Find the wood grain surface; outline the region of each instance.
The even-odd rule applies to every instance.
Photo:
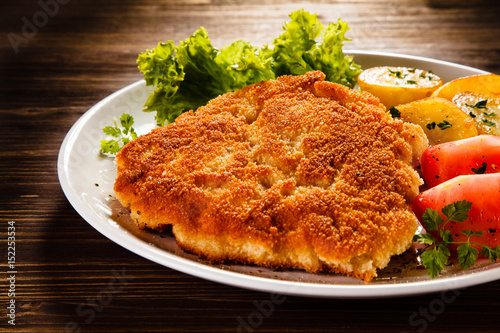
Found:
[[[151,262],[117,245],[100,234],[78,215],[64,196],[57,177],[57,158],[60,145],[71,126],[93,105],[113,92],[142,78],[136,67],[137,54],[156,45],[161,40],[183,40],[201,25],[207,29],[215,46],[220,47],[236,39],[244,39],[259,45],[270,43],[279,32],[291,11],[302,8],[318,14],[323,22],[347,20],[351,28],[347,49],[395,52],[450,61],[500,74],[500,3],[496,1],[395,0],[315,1],[146,0],[142,1],[120,0],[18,0],[1,2],[0,7],[0,209],[1,258],[0,331],[5,332],[441,332],[500,332],[500,280],[455,291],[409,297],[374,299],[321,299],[284,296],[272,304],[270,294],[226,286],[187,275]],[[10,285],[7,262],[8,221],[15,221],[16,254],[15,263],[15,326],[9,324]],[[37,29],[30,29],[26,22],[31,23]]]

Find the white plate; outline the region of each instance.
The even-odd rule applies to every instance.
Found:
[[[93,227],[109,239],[137,254],[155,262],[194,276],[229,285],[266,292],[314,297],[324,297],[361,298],[412,295],[461,288],[500,279],[500,263],[480,262],[470,269],[463,271],[453,266],[447,268],[440,277],[430,280],[424,270],[420,270],[413,266],[401,270],[401,264],[396,260],[391,261],[391,266],[379,272],[379,277],[369,284],[357,279],[333,274],[311,274],[299,270],[277,271],[253,266],[237,265],[213,265],[184,252],[177,247],[173,236],[138,230],[114,198],[112,189],[116,171],[113,159],[99,155],[100,140],[104,138],[101,129],[110,124],[124,112],[134,116],[139,134],[144,134],[154,127],[154,115],[142,112],[142,107],[152,89],[145,86],[144,81],[139,81],[116,92],[95,105],[78,120],[68,133],[61,147],[58,160],[58,173],[60,182],[66,196],[77,212]],[[352,51],[347,53],[355,56],[355,62],[366,68],[384,65],[415,67],[432,71],[447,81],[463,76],[486,73],[480,70],[447,62],[405,55]]]

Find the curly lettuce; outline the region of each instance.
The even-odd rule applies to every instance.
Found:
[[[165,43],[160,42],[155,49],[148,50],[140,54],[137,60],[139,70],[143,73],[147,85],[156,87],[145,103],[144,112],[156,112],[155,120],[159,126],[174,122],[177,116],[186,111],[196,109],[219,95],[240,89],[247,85],[261,81],[273,79],[282,75],[300,75],[313,70],[320,70],[324,72],[328,81],[339,83],[350,87],[354,85],[361,68],[353,62],[352,57],[345,56],[342,49],[345,41],[350,41],[344,35],[349,28],[347,23],[339,19],[337,23],[331,23],[325,28],[316,16],[303,10],[290,13],[291,20],[283,28],[283,32],[270,46],[256,47],[245,41],[238,40],[219,50],[213,46],[205,29],[201,28],[176,46],[172,40]]]
[[[200,28],[178,46],[174,46],[172,41],[165,43],[160,42],[156,48],[140,54],[138,60],[139,70],[144,73],[146,84],[157,87],[147,100],[144,108],[146,112],[156,111],[156,121],[159,126],[173,122],[182,112],[195,109],[217,96],[227,92],[234,91],[252,83],[275,78],[271,65],[271,59],[266,53],[244,41],[237,41],[219,50],[212,45],[207,32],[204,28]]]

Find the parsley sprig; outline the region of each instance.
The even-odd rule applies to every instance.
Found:
[[[437,124],[438,127],[442,130],[444,130],[448,128],[452,127],[452,124],[446,120],[443,120],[443,122]],[[426,128],[430,130],[432,130],[436,127],[436,123],[435,122],[431,122],[431,123],[426,124]]]
[[[409,74],[402,74],[402,72],[400,71],[394,71],[388,68],[388,70],[390,74],[391,75],[396,76],[398,78],[404,78]]]
[[[443,120],[443,122],[436,125],[442,130],[444,130],[448,128],[452,127],[452,124],[446,120]]]
[[[496,123],[487,119],[482,119],[482,122],[486,125],[492,127],[496,127]]]
[[[393,106],[391,106],[389,110],[390,114],[393,118],[397,118],[401,117],[401,113],[398,109]]]
[[[133,127],[134,121],[133,117],[128,114],[124,113],[120,118],[120,124],[118,124],[118,120],[115,119],[115,126],[106,126],[102,129],[104,133],[116,139],[105,140],[101,140],[101,153],[114,155],[125,145],[132,140],[136,139],[137,135]]]
[[[475,236],[482,236],[483,232],[478,231],[464,230],[460,232],[467,236],[467,240],[459,242],[454,240],[451,231],[445,229],[445,226],[453,221],[458,222],[465,222],[468,218],[468,213],[472,206],[472,202],[464,200],[452,203],[440,209],[445,219],[435,210],[427,208],[422,217],[425,227],[428,232],[437,232],[437,238],[429,233],[415,235],[413,240],[426,246],[419,251],[422,263],[427,270],[430,277],[434,278],[443,270],[447,263],[451,254],[448,247],[453,244],[459,244],[457,249],[458,259],[458,263],[462,269],[466,269],[472,266],[478,258],[479,251],[474,246],[481,246],[481,255],[493,261],[500,257],[500,245],[495,248],[492,248],[486,245],[471,241],[471,238]]]
[[[466,103],[465,104],[467,107],[481,109],[487,109],[487,104],[488,100],[481,100],[474,104],[470,104]]]

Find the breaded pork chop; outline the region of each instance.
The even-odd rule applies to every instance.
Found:
[[[420,127],[391,118],[376,98],[369,94],[357,92],[340,85],[323,81],[324,75],[320,72],[311,72],[301,76],[285,76],[273,81],[261,82],[218,97],[196,111],[183,114],[172,124],[156,129],[125,146],[117,155],[118,176],[114,188],[118,200],[131,211],[131,215],[140,227],[163,231],[170,225],[179,247],[215,262],[231,261],[284,269],[297,268],[312,272],[336,272],[354,276],[369,281],[377,275],[377,269],[385,267],[393,255],[402,253],[410,246],[417,227],[417,220],[408,205],[417,194],[421,179],[412,167],[427,146],[427,139]]]

